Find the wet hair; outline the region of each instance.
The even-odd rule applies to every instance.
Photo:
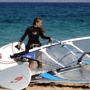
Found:
[[[33,25],[37,25],[35,24],[40,21],[41,20],[43,20],[39,17],[36,17],[33,22]]]

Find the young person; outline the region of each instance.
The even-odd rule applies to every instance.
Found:
[[[40,47],[41,45],[41,41],[40,43],[39,37],[41,37],[43,39],[47,39],[49,43],[50,41],[51,43],[51,38],[47,36],[44,35],[44,29],[42,27],[42,19],[40,17],[36,17],[33,22],[32,26],[28,27],[25,31],[21,38],[20,37],[19,44],[15,47],[19,49],[20,49],[20,45],[21,45],[26,36],[28,36],[28,41],[26,45],[26,49],[25,52],[27,52],[31,49],[35,47]],[[38,66],[38,67],[42,67],[42,64],[38,61],[37,60]],[[30,65],[32,68],[33,63],[33,59]],[[18,56],[17,55],[16,53],[14,56]],[[21,53],[19,54],[17,54],[19,55],[23,54]]]

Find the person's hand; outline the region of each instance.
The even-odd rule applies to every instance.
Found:
[[[16,49],[20,50],[20,45],[16,45],[15,48],[18,48]]]
[[[21,47],[21,42],[20,42],[14,47],[17,48],[19,51]]]
[[[52,41],[52,39],[50,37],[48,41],[50,44]]]

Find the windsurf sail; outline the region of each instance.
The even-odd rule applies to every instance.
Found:
[[[88,47],[87,47],[87,43],[85,43],[90,41],[90,37],[83,37],[85,38],[80,38],[68,40],[63,41],[50,44],[39,47],[37,47],[33,49],[32,49],[26,54],[21,57],[24,57],[29,56],[34,59],[39,61],[42,62],[43,66],[41,69],[36,68],[36,69],[32,71],[32,75],[37,75],[37,74],[41,75],[39,76],[45,79],[42,80],[47,79],[49,80],[49,76],[51,81],[51,74],[52,76],[52,77],[56,76],[56,77],[61,79],[59,80],[74,82],[90,82],[90,78],[86,78],[88,77],[89,74],[90,76],[90,71],[85,68],[84,69],[85,64],[86,63],[90,62],[90,55],[88,53],[82,57],[83,53],[89,51],[89,50],[90,49],[88,44]],[[84,65],[80,64],[80,62],[84,62],[84,64]],[[50,73],[51,71],[55,73],[54,74]],[[88,48],[88,49],[85,48]],[[89,64],[88,65],[89,67]]]
[[[90,40],[90,37],[85,37],[83,38],[72,39],[70,40],[61,41],[61,44],[59,43],[55,45],[55,43],[52,45],[51,46],[38,49],[36,50],[40,53],[38,54],[37,55],[37,59],[41,60],[42,64],[43,64],[43,68],[39,69],[39,72],[37,68],[37,73],[36,71],[33,73],[34,75],[40,72],[41,72],[40,74],[40,76],[43,78],[40,80],[47,80],[45,79],[49,80],[49,81],[52,79],[46,79],[49,78],[48,74],[47,76],[46,73],[44,72],[52,71],[56,73],[53,74],[49,73],[51,75],[58,77],[62,80],[68,82],[66,81],[71,82],[90,82],[90,78],[88,77],[90,74],[90,70],[85,68],[84,69],[85,63],[88,63],[88,66],[90,66],[90,55],[88,54],[87,54],[80,59],[83,59],[79,62],[86,62],[83,64],[78,63],[78,61],[84,52],[88,52],[90,48],[90,46],[86,43],[88,42],[89,44]],[[62,70],[57,72],[57,69],[60,69]],[[43,74],[43,77],[41,74],[45,73],[45,74],[45,78]],[[60,68],[64,68],[62,69]]]

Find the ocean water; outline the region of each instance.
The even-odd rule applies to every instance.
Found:
[[[32,25],[32,22],[34,18],[38,16],[42,17],[43,21],[43,27],[45,30],[45,34],[52,37],[57,39],[62,40],[73,38],[86,36],[90,36],[90,3],[0,3],[0,46],[2,46],[8,43],[14,42],[19,40],[19,39],[22,35],[27,27]]]

